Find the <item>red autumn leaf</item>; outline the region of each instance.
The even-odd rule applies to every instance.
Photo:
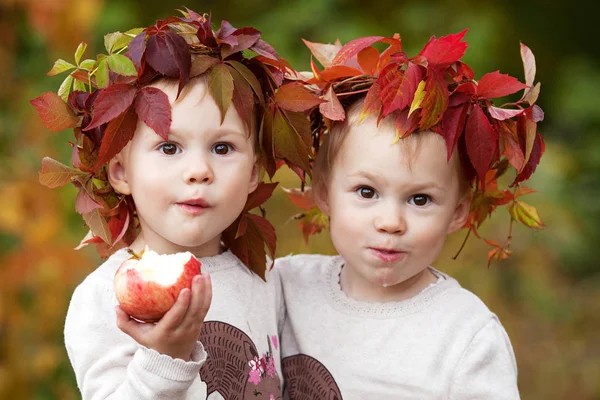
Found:
[[[367,47],[359,52],[357,58],[359,64],[365,74],[370,75],[375,75],[377,72],[377,68],[379,61],[380,56],[379,52],[376,48],[372,47]]]
[[[532,86],[534,82],[536,73],[536,64],[535,57],[529,47],[522,43],[520,43],[520,52],[523,63],[525,74],[525,84],[528,86]]]
[[[49,157],[44,157],[42,160],[42,168],[39,172],[39,179],[40,183],[47,187],[52,188],[60,187],[72,182],[74,177],[84,177],[90,175],[77,169],[71,168]]]
[[[525,186],[518,186],[516,190],[514,196],[516,198],[524,196],[530,194],[536,193],[536,190],[529,188]]]
[[[547,226],[542,222],[536,209],[532,206],[528,204],[521,201],[514,201],[509,207],[508,211],[514,220],[521,223],[530,228],[535,229],[542,229]]]
[[[130,217],[129,210],[125,201],[122,201],[119,205],[119,214],[111,218],[108,222],[108,226],[111,233],[112,241],[113,246],[123,238],[129,227]]]
[[[134,38],[131,41],[128,46],[128,54],[138,69],[141,67],[141,60],[146,48],[146,33],[147,32],[143,31]]]
[[[179,76],[179,83],[177,97],[178,97],[182,90],[189,80],[190,76],[191,62],[191,58],[189,46],[183,37],[171,31],[167,31],[165,34],[165,39],[167,47],[178,68]]]
[[[498,144],[498,139],[495,131],[480,106],[476,103],[471,109],[470,115],[467,117],[465,136],[468,156],[480,179],[484,179],[497,150]]]
[[[132,106],[120,115],[109,122],[107,127],[100,147],[98,160],[94,169],[107,162],[122,150],[133,137],[136,129],[138,117]]]
[[[396,114],[394,121],[396,136],[394,143],[398,141],[399,139],[407,137],[418,129],[418,126],[416,114],[409,115],[409,109],[405,109],[400,112]]]
[[[331,44],[327,44],[310,42],[304,39],[302,39],[305,44],[309,49],[314,57],[319,61],[321,65],[325,68],[329,67],[336,55],[342,47],[341,45]]]
[[[86,223],[90,229],[93,235],[100,237],[105,243],[110,244],[112,240],[110,230],[106,221],[105,217],[101,214],[99,209],[95,209],[88,213],[82,215]]]
[[[352,40],[344,45],[338,52],[332,61],[331,65],[337,65],[344,64],[346,60],[350,59],[352,57],[357,54],[362,50],[370,46],[384,38],[383,36],[371,36],[367,37],[359,38]]]
[[[165,76],[175,78],[179,78],[180,74],[180,71],[175,58],[170,51],[165,37],[157,35],[151,35],[146,43],[146,48],[144,53],[146,62],[156,71]]]
[[[512,250],[505,248],[496,242],[491,240],[485,239],[486,243],[487,243],[494,247],[493,249],[488,252],[488,268],[490,268],[493,260],[497,260],[499,261],[507,259],[512,253]]]
[[[259,82],[255,75],[250,69],[240,62],[233,60],[229,60],[225,62],[235,69],[249,84],[252,88],[256,96],[258,97],[260,104],[264,104],[265,102],[263,91]]]
[[[380,87],[380,93],[383,106],[383,118],[392,112],[398,110],[402,110],[411,104],[417,87],[423,76],[422,68],[413,63],[408,63],[407,67],[405,71],[401,70],[399,65],[391,64],[382,71],[377,80]]]
[[[528,118],[527,119],[527,115],[521,115],[517,120],[517,135],[520,144],[525,156],[524,161],[526,164],[530,157],[537,134],[537,123]]]
[[[233,78],[226,65],[222,63],[218,63],[210,70],[209,81],[209,90],[221,113],[221,123],[223,122],[228,109],[231,104],[234,90]]]
[[[293,188],[289,189],[284,187],[283,190],[287,195],[291,202],[298,207],[304,210],[309,210],[316,206],[315,202],[312,195],[312,187],[305,187],[303,191],[297,188]]]
[[[262,39],[260,39],[249,49],[256,53],[270,59],[277,61],[279,60],[277,53],[273,47]]]
[[[103,207],[95,199],[91,197],[89,191],[85,189],[79,182],[75,182],[75,184],[78,188],[78,193],[76,197],[75,204],[76,211],[81,214],[91,213],[94,210]]]
[[[61,131],[68,128],[74,128],[79,122],[79,118],[62,98],[55,93],[51,92],[47,92],[34,99],[30,100],[30,102],[35,108],[46,127],[55,132]]]
[[[542,109],[537,105],[533,105],[533,106],[527,109],[526,111],[528,116],[532,121],[537,122],[543,121],[544,117],[544,113]]]
[[[251,193],[249,195],[244,208],[244,212],[249,211],[264,204],[272,194],[274,190],[278,184],[278,182],[271,183],[267,183],[261,182],[255,190]]]
[[[436,69],[432,68],[428,68],[427,73],[427,77],[425,87],[425,95],[421,104],[422,111],[419,126],[419,130],[426,130],[437,124],[442,118],[448,106],[449,101],[449,97],[446,85],[444,79]]]
[[[467,43],[462,41],[468,29],[466,29],[459,33],[447,35],[438,39],[432,36],[419,55],[425,57],[430,65],[440,65],[453,63],[459,60],[464,54],[467,48]]]
[[[200,75],[204,73],[217,63],[220,61],[217,58],[205,55],[198,55],[193,58],[191,62],[190,77],[195,77]]]
[[[273,114],[270,112],[265,112],[260,125],[259,136],[262,140],[261,146],[264,150],[261,154],[266,171],[270,178],[272,179],[277,169],[275,158],[275,153],[273,135]]]
[[[273,260],[276,248],[276,235],[274,227],[264,218],[254,214],[246,213],[241,216],[237,225],[235,223],[223,233],[223,239],[225,243],[238,258],[254,272],[265,280],[265,275],[267,259],[266,255],[265,246],[266,245]],[[245,228],[244,235],[236,238],[235,235],[242,220],[244,220]]]
[[[500,132],[500,139],[502,146],[503,150],[502,154],[506,156],[509,162],[517,171],[521,171],[521,170],[525,164],[524,154],[520,146],[517,138],[515,133],[510,129],[514,129],[514,123],[510,124],[504,124],[500,125],[499,134]]]
[[[101,91],[94,102],[92,118],[89,125],[82,129],[88,131],[112,120],[121,114],[130,107],[137,93],[137,89],[131,85],[127,84],[115,84]]]
[[[170,130],[171,122],[171,106],[167,95],[159,89],[147,86],[140,90],[137,95],[134,103],[135,111],[140,119],[166,141]]]
[[[345,112],[343,107],[334,91],[332,86],[330,85],[324,97],[327,101],[319,105],[319,110],[322,115],[331,120],[336,121],[343,121],[345,118]]]
[[[283,114],[290,125],[297,133],[302,140],[309,149],[313,142],[311,127],[309,119],[305,113],[301,112],[295,112],[283,110]]]
[[[525,111],[522,109],[506,109],[493,106],[490,106],[488,109],[490,116],[495,119],[500,121],[512,118],[519,115]]]
[[[277,108],[273,119],[273,141],[276,152],[280,154],[282,158],[310,173],[309,155],[308,150],[304,144],[302,139],[297,131],[290,124],[283,114],[281,110]]]
[[[527,180],[535,171],[545,150],[545,145],[542,138],[540,134],[538,133],[535,140],[530,157],[527,163],[511,185],[512,186],[520,182]]]
[[[481,98],[489,99],[506,96],[514,93],[520,90],[528,88],[528,86],[520,82],[516,78],[512,77],[507,74],[502,74],[498,71],[485,74],[479,81],[477,88],[477,95]]]
[[[349,66],[343,65],[334,65],[327,68],[321,72],[320,80],[329,82],[337,80],[341,78],[345,78],[363,75],[363,72],[355,68]]]
[[[323,229],[327,228],[329,219],[327,215],[322,212],[318,207],[313,207],[305,213],[301,215],[301,221],[299,227],[302,231],[305,242],[307,245],[310,236],[320,233]]]
[[[235,68],[228,67],[232,76],[234,84],[233,96],[232,97],[232,102],[241,119],[247,126],[248,132],[255,132],[255,122],[253,117],[254,99],[253,90],[247,82]]]
[[[460,137],[464,130],[469,104],[463,104],[455,107],[449,107],[444,114],[442,121],[442,135],[445,139],[447,150],[447,156],[449,161]]]
[[[274,98],[276,104],[282,108],[291,111],[303,112],[311,109],[324,102],[324,101],[312,93],[300,82],[291,82],[278,88]]]
[[[374,114],[379,113],[382,106],[380,91],[380,86],[376,81],[368,91],[364,101],[363,108],[360,117],[359,122],[361,122],[367,117]]]

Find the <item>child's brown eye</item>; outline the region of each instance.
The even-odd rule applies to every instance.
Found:
[[[361,187],[357,189],[357,193],[358,193],[360,197],[364,198],[369,199],[375,198],[376,195],[375,190],[369,187]]]
[[[232,146],[226,143],[219,143],[213,146],[213,152],[216,154],[221,155],[225,155],[229,153],[232,149]]]
[[[178,150],[177,145],[176,145],[172,143],[164,143],[160,146],[159,150],[164,154],[168,155],[172,155],[177,154]]]
[[[417,206],[421,207],[427,205],[431,200],[431,198],[427,195],[421,194],[417,194],[412,197],[409,201],[411,203]]]

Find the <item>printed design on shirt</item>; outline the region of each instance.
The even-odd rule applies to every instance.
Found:
[[[282,371],[284,379],[284,392],[288,395],[290,400],[312,400],[316,399],[331,400],[342,400],[341,392],[335,380],[332,375],[325,366],[313,357],[303,354],[299,354],[287,357],[282,360]]]
[[[280,380],[276,370],[272,347],[277,347],[278,343],[272,341],[272,337],[267,337],[269,351],[261,356],[251,338],[242,331],[234,326],[220,321],[208,321],[203,324],[200,340],[207,353],[207,359],[200,371],[200,376],[207,386],[207,395],[217,392],[226,400],[258,399],[273,400],[281,400]]]

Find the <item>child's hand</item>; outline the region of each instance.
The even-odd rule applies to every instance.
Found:
[[[192,282],[192,289],[183,289],[179,294],[177,301],[158,323],[142,323],[133,319],[118,306],[116,307],[117,325],[122,331],[136,340],[139,344],[163,354],[189,361],[195,345],[200,335],[200,331],[211,302],[212,294],[211,280],[208,274],[195,276]]]

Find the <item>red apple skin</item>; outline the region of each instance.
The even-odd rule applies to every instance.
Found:
[[[115,289],[115,293],[120,306],[123,310],[135,319],[146,322],[155,322],[161,319],[166,312],[172,307],[182,289],[191,287],[193,277],[201,273],[201,263],[192,255],[184,266],[182,273],[179,277],[176,282],[169,286],[165,286],[153,281],[144,280],[136,270],[127,268],[133,263],[137,263],[140,261],[134,258],[126,260],[116,271],[114,281]]]

